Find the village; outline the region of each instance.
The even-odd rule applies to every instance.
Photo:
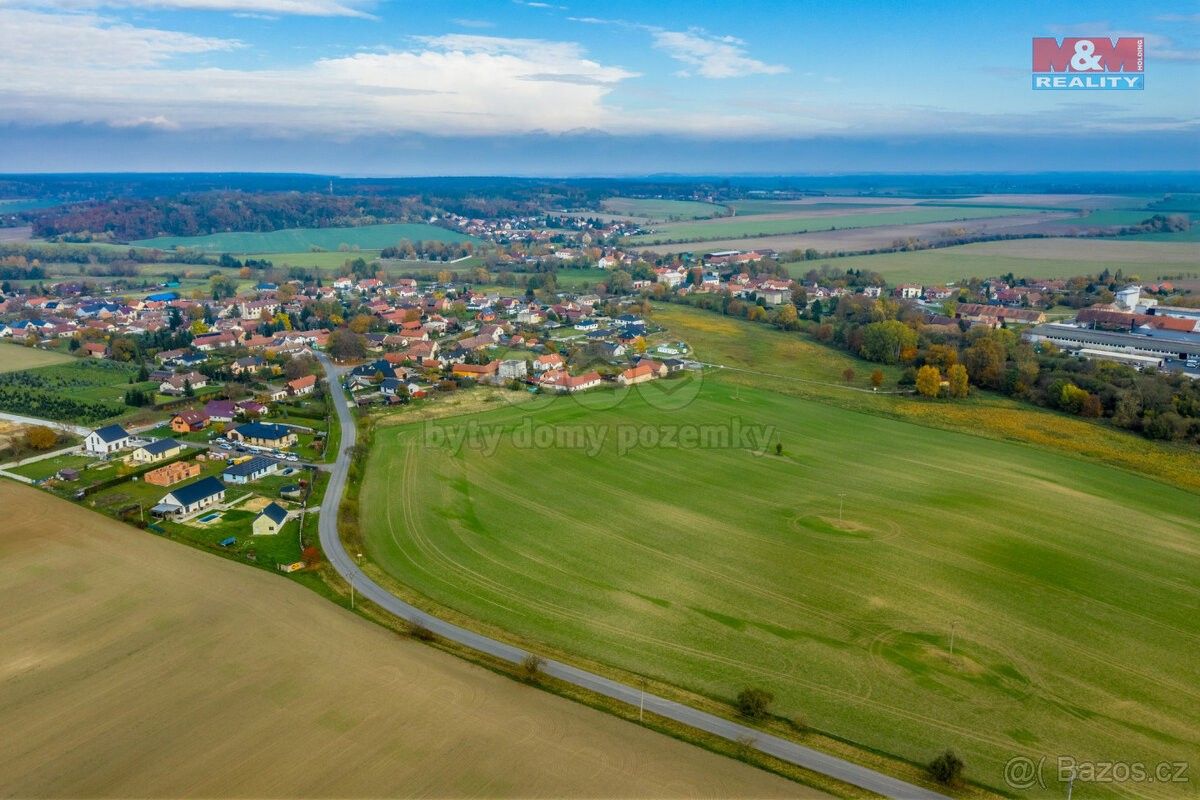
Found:
[[[68,286],[50,286],[42,296],[11,290],[0,304],[0,337],[97,361],[140,364],[125,395],[133,426],[117,422],[92,429],[80,444],[16,469],[19,476],[115,516],[260,558],[263,538],[294,531],[295,543],[275,551],[280,569],[296,569],[302,562],[304,517],[319,507],[323,465],[336,457],[337,428],[315,353],[324,352],[349,366],[342,380],[355,405],[364,407],[436,402],[439,396],[481,384],[534,393],[570,394],[669,379],[702,367],[687,344],[653,322],[649,301],[714,295],[747,305],[750,320],[794,309],[817,321],[843,298],[890,299],[917,314],[926,330],[1016,327],[1029,342],[1047,342],[1088,359],[1115,361],[1140,369],[1174,367],[1195,375],[1200,354],[1200,311],[1159,302],[1171,285],[1125,286],[1111,298],[1049,321],[1047,314],[1073,288],[1068,281],[994,278],[964,286],[897,284],[814,270],[801,280],[782,274],[772,252],[718,251],[656,267],[617,293],[607,283],[594,290],[537,295],[457,281],[345,276],[330,280],[260,281],[251,291],[199,300],[166,287],[142,297],[73,293]],[[631,268],[635,255],[608,249],[595,266],[610,272]]]

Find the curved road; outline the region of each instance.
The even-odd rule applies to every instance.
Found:
[[[634,706],[644,702],[644,708],[648,711],[732,741],[751,742],[756,749],[787,762],[888,797],[927,800],[944,800],[943,796],[870,769],[659,696],[642,693],[640,689],[561,662],[545,660],[543,673]],[[333,467],[322,507],[328,510],[319,517],[319,538],[325,554],[334,568],[359,594],[399,617],[420,625],[442,637],[517,665],[528,655],[527,651],[437,618],[391,594],[365,574],[344,547],[337,530],[337,514],[347,478],[349,462],[347,451],[356,444],[356,427],[340,382],[340,372],[323,352],[317,354],[329,381],[329,394],[334,401],[342,431],[341,451]]]

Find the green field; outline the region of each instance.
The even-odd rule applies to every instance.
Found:
[[[10,372],[0,373],[0,410],[58,421],[72,422],[87,425],[125,413],[129,408],[123,404],[124,393],[130,387],[129,380],[136,372],[136,367],[107,360],[89,359],[73,359],[66,363]]]
[[[402,240],[456,242],[473,241],[468,235],[427,224],[405,224],[397,223],[345,228],[304,228],[265,232],[233,232],[190,237],[160,237],[130,243],[136,246],[164,249],[183,248],[194,248],[206,251],[244,254],[277,253],[306,251],[314,247],[336,251],[343,245],[362,250],[377,250],[397,244]],[[356,256],[352,253],[338,253],[352,259]]]
[[[712,217],[725,212],[725,207],[705,202],[651,198],[635,198],[615,197],[603,200],[601,206],[606,212],[616,215],[660,220],[671,219],[698,219]]]
[[[1120,267],[1126,274],[1148,279],[1200,270],[1200,247],[1181,242],[1175,235],[1165,235],[1172,238],[1162,243],[1144,243],[1141,237],[1122,237],[1118,239],[1088,239],[1066,238],[1017,240],[981,243],[908,252],[845,257],[836,259],[796,262],[786,265],[793,276],[798,277],[825,263],[838,270],[859,270],[879,272],[890,283],[944,284],[972,277],[989,277],[1012,273],[1016,276],[1050,279],[1097,273],[1106,268],[1113,272]]]
[[[782,219],[775,216],[765,219],[748,216],[705,221],[673,223],[657,226],[652,233],[628,238],[627,243],[632,245],[660,243],[671,241],[696,241],[717,240],[743,237],[794,234],[813,231],[826,231],[832,228],[847,229],[968,220],[1025,213],[1021,207],[986,206],[982,207],[915,207],[902,211],[835,214],[822,216],[808,216],[802,211]]]
[[[827,201],[799,203],[795,201],[779,200],[734,200],[727,205],[735,211],[737,216],[750,216],[766,214],[801,214],[813,211],[835,210],[842,209],[846,210],[880,208],[893,204],[862,202],[840,202],[835,198],[831,198]]]
[[[65,363],[74,360],[70,357],[57,352],[28,347],[15,342],[0,342],[0,373],[10,372]]]
[[[1122,471],[1038,449],[895,421],[708,378],[692,404],[667,413],[633,394],[611,409],[609,393],[555,401],[543,409],[511,408],[444,422],[445,427],[397,426],[378,430],[360,500],[369,556],[388,573],[436,602],[531,641],[727,700],[748,684],[775,692],[779,714],[804,715],[814,728],[917,762],[950,745],[963,755],[975,780],[1001,787],[1003,762],[1016,754],[1152,760],[1194,758],[1200,745],[1200,663],[1186,656],[1200,641],[1197,495]],[[731,425],[733,421],[765,430],[754,443],[698,450],[646,444],[620,452],[620,436],[648,436],[662,426]],[[430,431],[463,433],[468,423],[503,432],[494,453],[448,447]],[[574,447],[525,447],[524,426],[601,439],[598,455]]]

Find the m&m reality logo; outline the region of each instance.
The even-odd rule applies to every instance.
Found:
[[[1032,88],[1038,90],[1144,90],[1144,39],[1140,37],[1120,37],[1115,42],[1107,37],[1082,37],[1058,39],[1051,37],[1034,37],[1033,44]]]

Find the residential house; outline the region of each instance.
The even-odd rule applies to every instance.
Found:
[[[281,530],[288,518],[288,512],[276,503],[272,502],[264,508],[255,518],[252,523],[252,533],[256,536],[276,534]]]
[[[533,361],[533,368],[535,372],[541,372],[553,370],[560,370],[565,368],[565,361],[562,356],[556,353],[546,353],[537,356]]]
[[[498,376],[500,380],[505,380],[522,379],[527,375],[528,369],[527,362],[521,359],[507,359],[500,362],[498,369]]]
[[[131,452],[129,458],[132,462],[140,464],[148,464],[166,460],[175,457],[184,451],[184,445],[170,437],[153,441],[135,449]]]
[[[200,411],[191,410],[178,413],[172,417],[170,425],[173,432],[181,434],[200,431],[207,427],[209,421],[207,415]]]
[[[221,399],[210,401],[204,405],[203,413],[208,417],[210,422],[228,423],[233,422],[237,414],[235,403],[232,400]]]
[[[223,472],[221,477],[223,481],[227,483],[244,484],[278,472],[280,468],[280,462],[264,456],[256,456],[249,459],[228,466]]]
[[[207,386],[208,378],[201,373],[193,371],[188,373],[173,375],[159,384],[159,390],[162,394],[173,395],[185,395],[189,384],[193,391]]]
[[[215,477],[209,476],[169,492],[150,510],[154,515],[181,520],[224,501],[226,487]]]
[[[577,376],[572,376],[564,370],[552,370],[542,374],[538,380],[538,386],[546,390],[564,393],[572,393],[594,388],[600,385],[602,381],[601,377],[597,372],[593,371]]]
[[[652,362],[645,360],[633,367],[625,370],[617,376],[617,382],[624,386],[627,386],[645,382],[661,377],[658,369],[655,369]]]
[[[311,394],[314,390],[317,380],[316,375],[307,375],[290,381],[286,384],[289,395],[294,396],[302,396]]]
[[[251,445],[284,448],[295,445],[297,441],[297,436],[291,429],[286,426],[274,423],[256,422],[250,422],[238,426],[228,431],[226,435],[230,440]]]
[[[262,368],[266,363],[264,359],[259,356],[249,356],[235,360],[230,366],[230,370],[234,375],[253,374]]]
[[[452,369],[452,375],[471,378],[477,381],[485,381],[495,378],[498,372],[500,362],[497,360],[493,360],[486,365],[477,365],[462,363],[454,365]]]
[[[236,403],[235,407],[239,415],[249,418],[260,417],[268,411],[267,406],[254,400],[244,400]]]
[[[129,447],[131,443],[131,436],[122,426],[115,424],[97,429],[89,433],[84,440],[84,448],[85,452],[96,455],[108,455]]]

